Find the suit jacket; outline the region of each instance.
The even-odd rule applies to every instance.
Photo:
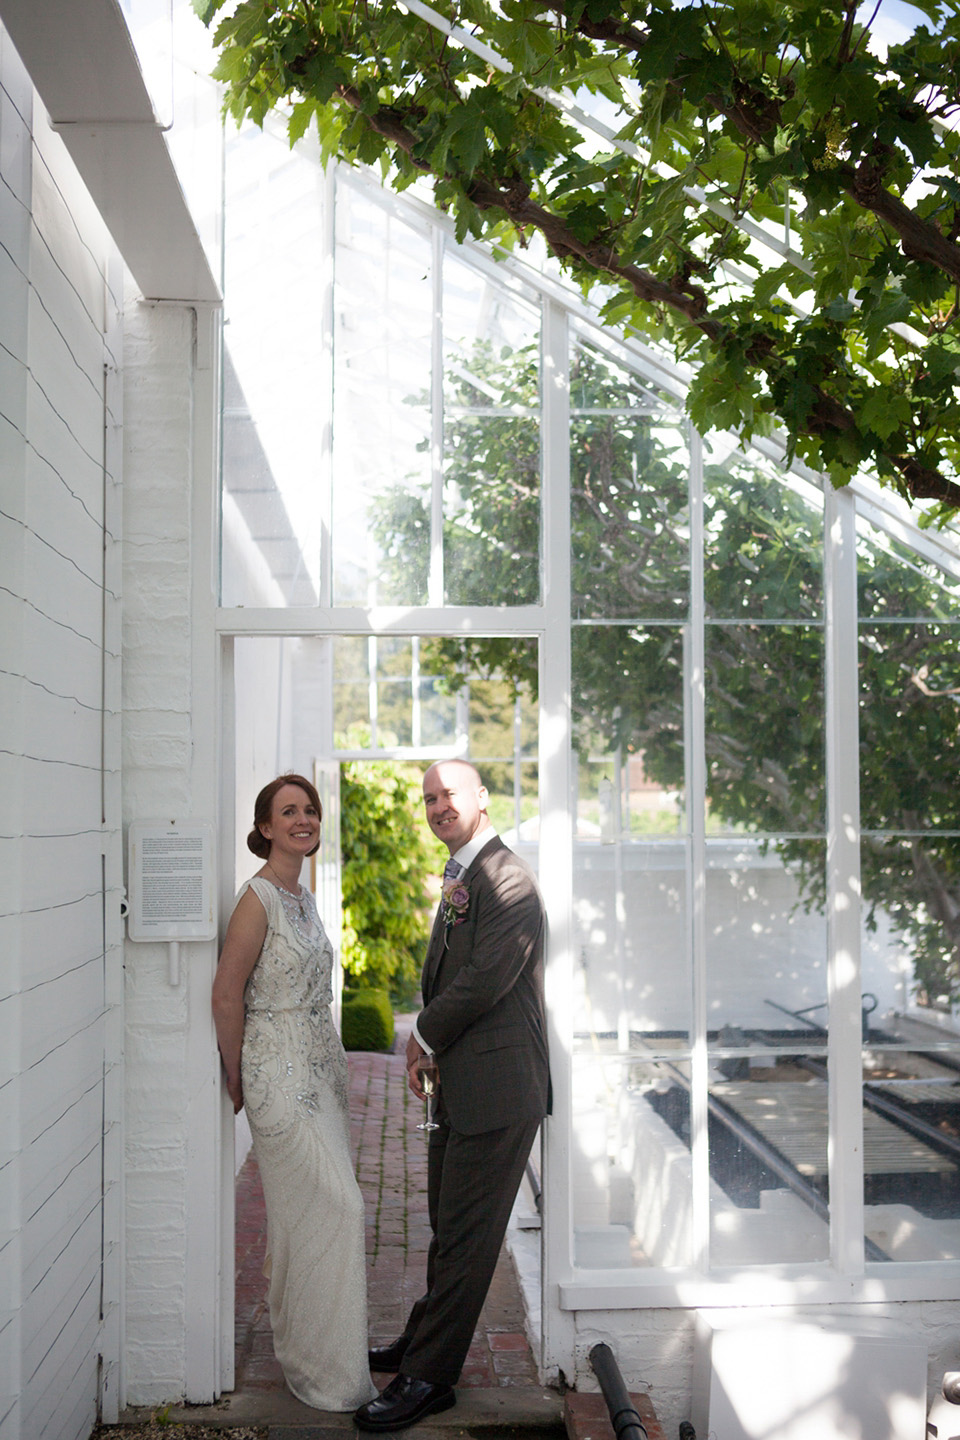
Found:
[[[453,1129],[463,1134],[478,1134],[523,1120],[542,1119],[549,1107],[549,1083],[543,981],[545,922],[541,897],[530,868],[495,836],[477,855],[460,881],[470,892],[465,917],[458,923],[445,925],[442,904],[435,919],[422,976],[424,1008],[417,1020],[419,1033],[438,1057],[441,1100]]]

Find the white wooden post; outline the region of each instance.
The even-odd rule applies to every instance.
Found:
[[[553,1115],[545,1124],[542,1245],[542,1368],[548,1378],[562,1371],[571,1379],[574,1374],[574,1316],[560,1308],[559,1287],[572,1273],[571,1097],[573,944],[572,937],[573,846],[571,749],[570,542],[569,334],[566,312],[549,300],[544,305],[541,355],[542,427],[543,632],[540,648],[540,822],[539,875],[548,917],[549,945],[546,979],[551,1070],[553,1086]]]
[[[825,481],[824,547],[827,828],[827,904],[829,1035],[828,1039],[829,1127],[828,1169],[831,1212],[831,1259],[840,1275],[861,1275],[864,1264],[864,1243],[861,1045],[859,769],[858,716],[856,502],[850,491],[838,491]]]

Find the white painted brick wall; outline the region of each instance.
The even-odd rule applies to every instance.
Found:
[[[143,304],[133,293],[127,295],[124,361],[124,547],[123,798],[124,820],[183,817],[192,813],[190,516],[191,512],[194,316],[189,308]],[[129,1404],[155,1404],[184,1395],[186,1367],[185,1343],[187,1036],[187,989],[169,986],[165,945],[126,942],[126,1379]]]
[[[583,1311],[576,1315],[576,1389],[594,1392],[599,1388],[588,1358],[592,1347],[601,1341],[610,1344],[630,1391],[648,1392],[666,1435],[676,1435],[681,1420],[689,1419],[695,1344],[695,1311],[680,1309]],[[860,1319],[895,1320],[917,1334],[928,1348],[928,1401],[932,1401],[939,1392],[945,1370],[960,1369],[960,1315],[955,1301],[925,1301],[820,1307],[800,1306],[762,1312],[774,1320],[779,1313],[792,1317],[815,1319],[826,1312],[850,1316],[852,1330]]]

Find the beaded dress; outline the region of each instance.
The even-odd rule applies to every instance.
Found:
[[[363,1204],[350,1155],[346,1058],[330,1012],[333,953],[310,892],[302,889],[300,899],[258,876],[246,883],[267,911],[267,934],[245,990],[245,1020],[241,1064],[244,1100],[265,1195],[268,1237],[264,1272],[269,1279],[269,1305],[275,1352],[291,1392],[310,1406],[329,1411],[350,1411],[377,1395],[367,1365],[366,1287]]]

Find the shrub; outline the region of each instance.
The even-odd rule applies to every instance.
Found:
[[[435,871],[437,846],[425,824],[419,767],[382,762],[345,762],[341,768],[342,920],[341,962],[351,985],[389,989],[394,1003],[409,1004],[415,993],[429,932],[426,878]]]
[[[394,1036],[393,1014],[388,991],[381,989],[360,989],[344,992],[342,1002],[342,1038],[345,1050],[389,1051],[392,1047]]]

